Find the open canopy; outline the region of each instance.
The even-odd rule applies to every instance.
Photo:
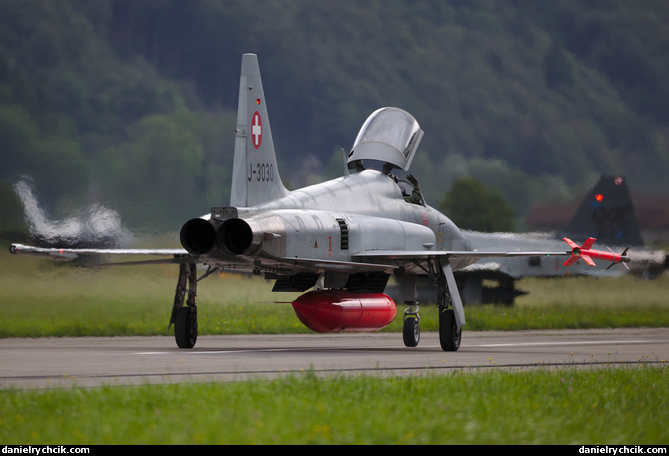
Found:
[[[388,169],[397,168],[408,170],[423,135],[423,131],[418,123],[412,115],[402,109],[391,107],[384,107],[371,114],[362,126],[349,155],[346,165],[352,170],[364,160],[374,160],[386,163]]]

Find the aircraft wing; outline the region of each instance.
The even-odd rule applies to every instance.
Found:
[[[81,256],[92,255],[109,255],[167,257],[163,259],[158,259],[133,261],[132,263],[172,263],[197,262],[196,257],[190,254],[184,249],[97,249],[93,248],[89,249],[85,248],[46,248],[31,246],[20,244],[12,244],[9,249],[11,254],[17,254],[35,256],[53,259],[72,260]]]
[[[567,256],[571,255],[571,251],[555,251],[551,252],[545,251],[511,251],[507,252],[493,251],[429,251],[425,250],[417,251],[395,250],[372,250],[358,253],[353,256],[361,259],[412,260],[410,259],[421,260],[440,257],[464,260],[472,260],[476,261],[487,258],[520,257],[547,256]]]
[[[361,252],[354,255],[354,259],[383,261],[394,260],[409,260],[418,261],[441,257],[447,260],[460,260],[464,266],[486,258],[540,257],[563,256],[569,257],[563,265],[568,266],[573,264],[582,258],[589,266],[597,266],[593,260],[598,258],[612,263],[609,267],[617,263],[622,263],[626,268],[630,258],[626,256],[627,248],[621,254],[591,249],[596,239],[590,237],[580,247],[570,239],[566,238],[562,239],[572,248],[568,251],[497,251],[480,251],[476,250],[456,251],[403,250],[373,250]]]

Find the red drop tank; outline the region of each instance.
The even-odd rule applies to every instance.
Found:
[[[318,333],[337,332],[371,332],[379,330],[391,323],[395,317],[397,311],[395,302],[388,296],[382,293],[353,293],[346,291],[312,291],[299,296],[292,304],[298,318],[308,328]]]

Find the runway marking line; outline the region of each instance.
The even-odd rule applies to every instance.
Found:
[[[203,351],[198,350],[192,351],[188,351],[186,350],[175,352],[180,354],[199,354],[203,355],[212,354],[224,354],[245,353],[254,351],[271,352],[293,351],[298,350],[304,350],[304,348],[295,348],[273,349],[262,348],[260,349],[256,349],[248,348],[250,349],[228,350],[208,350],[204,349]],[[158,355],[175,353],[174,350],[167,350],[163,351],[143,352],[137,352],[131,354],[135,355]],[[327,347],[323,347],[327,349],[332,349]]]
[[[543,346],[574,345],[591,345],[614,344],[623,343],[630,344],[649,343],[654,342],[651,340],[616,340],[612,341],[582,341],[560,342],[537,342],[515,343],[482,344],[476,345],[465,345],[468,347],[494,347],[517,346]]]
[[[462,348],[483,348],[506,347],[513,347],[550,346],[589,345],[596,345],[617,344],[621,343],[630,344],[638,344],[655,342],[652,340],[622,340],[603,341],[586,341],[552,342],[533,342],[511,343],[498,343],[488,344],[462,345]],[[206,355],[213,354],[229,354],[254,352],[283,352],[303,350],[310,347],[297,347],[295,348],[282,348],[270,349],[266,348],[254,349],[253,348],[233,350],[215,350],[179,351],[178,354]],[[135,355],[161,355],[175,353],[172,349],[163,351],[137,352],[131,354]],[[321,347],[317,350],[333,350],[360,349],[359,347]],[[440,345],[428,345],[426,346],[421,346],[421,348],[438,348]],[[371,347],[372,349],[379,348],[388,348],[386,347]]]

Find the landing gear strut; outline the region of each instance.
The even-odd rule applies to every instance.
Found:
[[[197,307],[195,301],[197,284],[196,269],[196,264],[192,263],[180,263],[179,276],[175,293],[175,297],[169,325],[171,327],[174,323],[175,331],[175,340],[179,348],[193,348],[196,342],[198,333],[197,314]]]
[[[457,351],[460,345],[462,332],[461,325],[458,324],[455,309],[459,302],[460,309],[463,306],[460,300],[457,288],[450,265],[443,267],[437,261],[438,271],[437,278],[438,294],[437,304],[439,311],[439,337],[442,350],[447,351]],[[450,303],[452,308],[448,308]],[[451,283],[449,283],[449,274],[450,278]]]
[[[437,298],[437,305],[439,313],[439,336],[441,348],[445,351],[455,351],[459,349],[464,321],[464,313],[456,282],[448,259],[443,267],[438,259],[433,259],[424,270],[435,279],[438,287]],[[418,345],[420,334],[418,310],[418,303],[414,301],[404,301],[408,306],[404,313],[403,320],[403,336],[404,344],[408,347],[414,347]]]

